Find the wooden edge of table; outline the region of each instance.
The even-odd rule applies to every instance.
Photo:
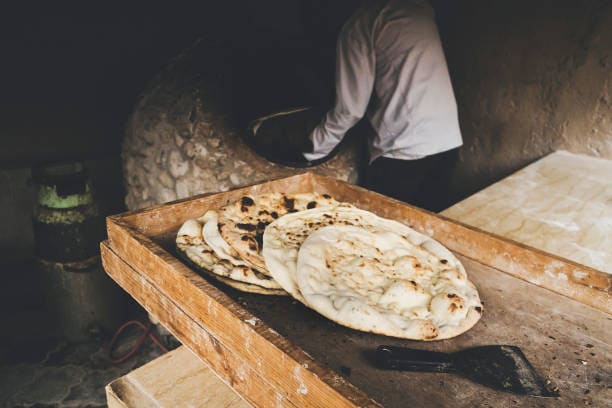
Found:
[[[113,252],[105,241],[101,245],[102,262],[105,269],[110,277],[135,298],[143,307],[157,318],[175,336],[209,364],[222,380],[239,392],[252,404],[257,403],[271,406],[280,404],[289,405],[284,395],[278,393],[261,374],[244,363],[237,354],[223,345],[212,335],[200,326],[175,303],[163,294],[143,276],[132,268]]]
[[[108,384],[105,388],[107,404],[108,408],[129,408],[121,399],[117,394],[115,390],[113,390],[112,383]]]
[[[308,355],[233,301],[226,295],[171,256],[163,256],[163,261],[158,262],[155,255],[145,253],[151,248],[145,248],[139,258],[143,263],[139,265],[128,265],[114,247],[125,249],[127,244],[132,251],[139,251],[135,238],[126,232],[121,233],[115,228],[113,248],[106,242],[100,244],[104,268],[110,276],[152,314],[180,340],[208,363],[216,373],[255,406],[293,406],[376,407],[381,406],[333,371],[321,366]],[[152,276],[139,273],[139,268],[158,271]]]
[[[233,389],[223,381],[219,377],[213,370],[187,347],[182,345],[114,380],[106,386],[107,402],[110,408],[188,407],[195,408],[252,408],[251,404],[246,401]]]
[[[181,223],[192,214],[195,208],[204,207],[217,208],[230,198],[235,199],[244,194],[254,194],[273,191],[279,183],[295,192],[295,185],[307,186],[312,191],[331,194],[340,201],[348,201],[364,209],[372,211],[381,216],[402,221],[419,231],[436,239],[453,251],[499,270],[603,311],[612,314],[612,275],[478,229],[382,195],[345,182],[312,173],[305,173],[299,175],[241,188],[229,192],[211,195],[207,194],[133,212],[108,217],[109,239],[113,242],[110,227],[114,225],[137,226],[144,236],[158,234],[168,228],[178,229],[178,225],[168,225],[167,220],[173,218]]]
[[[291,184],[294,180],[298,182],[306,179],[308,184],[312,186],[313,177],[324,177],[311,172],[306,172],[292,176],[276,178],[265,182],[245,185],[225,192],[205,193],[199,194],[189,197],[175,200],[160,204],[155,205],[140,209],[125,212],[107,217],[111,219],[126,219],[136,217],[147,217],[156,214],[156,213],[169,207],[180,208],[192,201],[220,194],[227,194],[235,192],[247,191],[257,187],[263,187],[263,191],[268,187],[272,186],[279,181],[283,180]]]

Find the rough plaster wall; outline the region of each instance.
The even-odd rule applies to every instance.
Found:
[[[454,183],[455,194],[460,198],[476,191],[554,150],[560,149],[612,159],[612,103],[611,99],[612,73],[612,1],[548,1],[530,2],[505,0],[498,2],[476,0],[463,3],[454,17],[446,42],[447,56],[459,107],[464,142]]]

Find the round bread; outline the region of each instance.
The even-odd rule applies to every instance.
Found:
[[[245,292],[264,295],[277,296],[288,296],[287,292],[281,289],[269,289],[256,285],[240,282],[211,273],[205,270],[204,272],[209,276],[218,281],[224,284],[240,291]]]
[[[266,276],[270,276],[266,268],[259,268],[249,265],[239,258],[237,252],[231,247],[227,243],[220,234],[218,224],[218,212],[210,210],[205,213],[199,220],[203,222],[202,235],[205,242],[215,253],[220,259],[229,261],[232,265],[239,266],[251,267],[258,272]]]
[[[303,301],[296,284],[296,269],[298,253],[301,245],[308,236],[319,228],[331,225],[351,225],[358,226],[368,229],[385,229],[397,232],[405,236],[416,246],[425,245],[429,251],[436,252],[442,259],[446,259],[450,266],[457,267],[460,273],[465,276],[464,268],[445,247],[401,223],[381,217],[367,211],[343,204],[334,206],[317,208],[287,215],[270,224],[266,229],[263,238],[263,254],[268,270],[273,278],[288,292],[298,300]]]
[[[417,340],[439,340],[457,336],[472,327],[481,317],[482,305],[475,287],[468,280],[460,263],[451,253],[429,237],[423,236],[420,244],[413,243],[416,236],[407,236],[392,229],[375,227],[367,228],[344,225],[335,225],[321,228],[309,235],[299,250],[296,275],[298,289],[306,304],[324,316],[342,325],[355,329],[396,337]]]
[[[226,206],[219,211],[218,225],[221,236],[236,253],[238,258],[242,259],[245,263],[259,270],[267,269],[261,252],[263,244],[262,237],[266,226],[286,214],[293,213],[304,210],[337,204],[335,200],[326,194],[305,193],[295,194],[270,193],[254,196],[244,196],[240,199]]]
[[[235,265],[246,265],[243,261],[239,260],[236,251],[231,248],[220,235],[218,225],[218,212],[209,209],[199,220],[203,222],[202,235],[204,240],[214,251],[221,259],[225,259],[230,261]]]
[[[229,260],[220,258],[215,252],[204,240],[202,234],[203,226],[200,219],[187,220],[179,230],[177,234],[176,243],[177,249],[190,261],[202,271],[245,284],[253,285],[263,289],[268,289],[277,291],[282,289],[280,285],[272,278],[262,274],[246,265],[235,265]]]

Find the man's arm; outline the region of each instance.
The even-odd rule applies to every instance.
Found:
[[[373,49],[370,22],[362,12],[358,11],[344,26],[337,42],[336,83],[336,100],[334,106],[309,136],[313,144],[313,150],[303,155],[309,160],[315,160],[325,157],[338,145],[348,130],[358,122],[365,114],[372,91],[374,82],[375,54]]]

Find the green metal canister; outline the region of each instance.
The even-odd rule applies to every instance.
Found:
[[[35,252],[37,263],[42,272],[42,277],[49,310],[58,323],[59,333],[69,340],[76,341],[84,340],[102,331],[110,331],[115,329],[124,317],[125,309],[122,292],[102,270],[99,253],[99,244],[105,237],[104,221],[95,200],[90,180],[83,165],[77,162],[41,166],[33,169],[33,179],[37,186],[37,204],[33,221]]]

